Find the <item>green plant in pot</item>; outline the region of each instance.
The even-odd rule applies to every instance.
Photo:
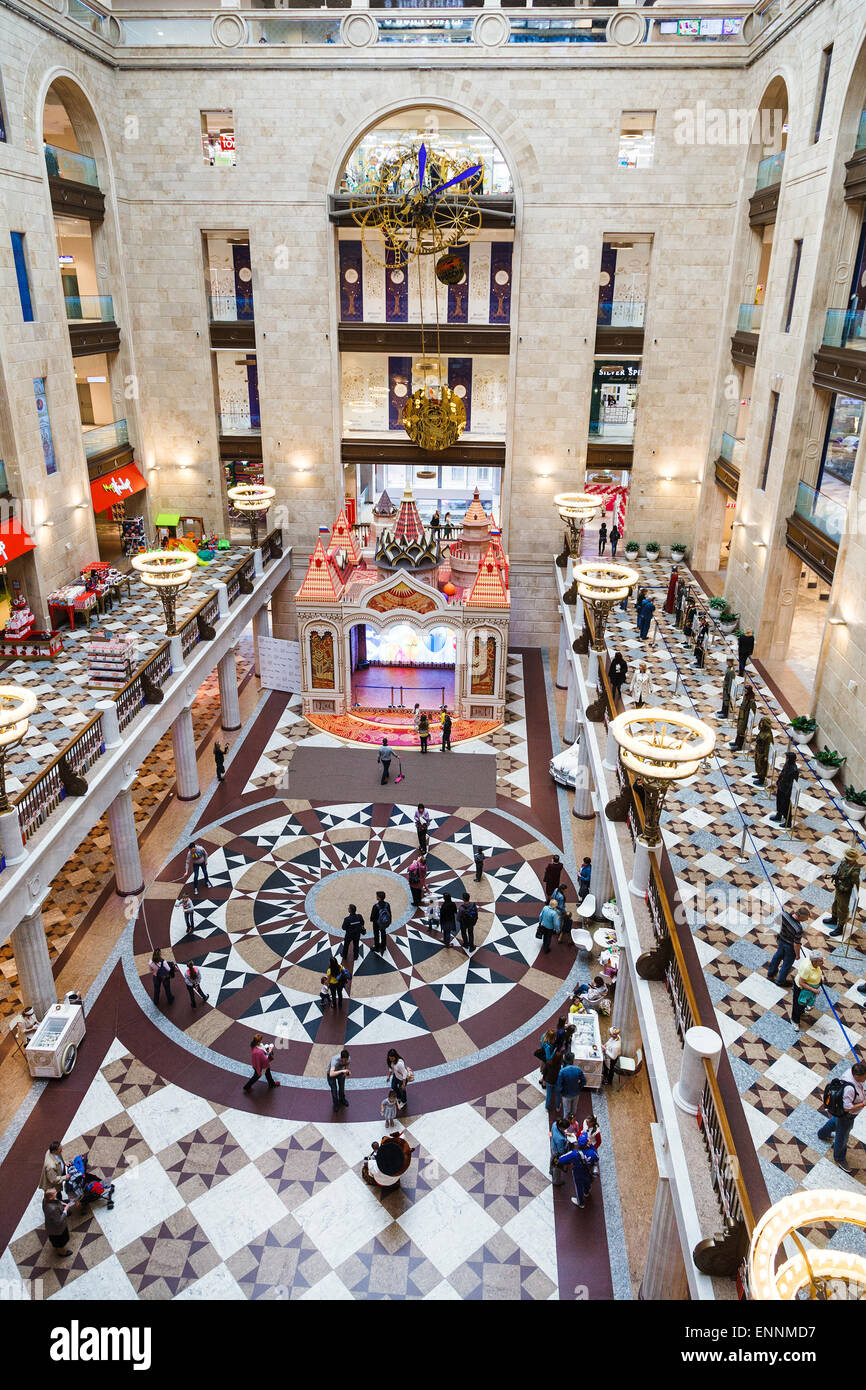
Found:
[[[739,613],[735,611],[726,604],[718,613],[718,620],[723,632],[730,633],[736,629],[739,621]]]
[[[660,544],[656,541],[648,541],[646,545],[646,553],[648,558],[656,558],[660,552]]]
[[[708,604],[709,608],[715,611],[720,611],[728,607],[727,602],[723,596],[715,596],[709,599]]]
[[[844,801],[844,808],[847,819],[855,823],[863,820],[866,815],[866,790],[857,791],[852,785],[848,785],[845,790]]]
[[[682,559],[685,555],[687,548],[685,542],[671,542],[671,554],[673,558]]]
[[[625,544],[625,553],[629,555],[636,556],[639,551],[639,547],[638,542],[630,541]]]
[[[804,746],[811,742],[818,725],[814,719],[804,716],[798,716],[791,722],[791,737],[797,745]]]
[[[836,775],[845,763],[846,757],[825,744],[815,755],[818,775],[822,781],[829,782],[833,780]]]

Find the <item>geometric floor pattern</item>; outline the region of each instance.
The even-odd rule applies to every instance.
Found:
[[[556,1299],[558,1286],[552,1186],[547,1175],[548,1138],[542,1091],[529,1079],[406,1125],[406,1135],[417,1151],[399,1189],[381,1194],[364,1183],[359,1167],[372,1139],[381,1137],[381,1124],[315,1124],[299,1119],[272,1119],[210,1103],[169,1083],[133,1058],[115,1039],[63,1139],[65,1153],[88,1152],[91,1165],[111,1175],[117,1187],[111,1212],[101,1203],[70,1221],[70,1258],[57,1260],[44,1233],[39,1193],[33,1197],[0,1261],[0,1278],[41,1281],[41,1297],[58,1300],[201,1300]]]
[[[627,614],[614,607],[608,627],[609,646],[623,652],[632,673],[636,661],[647,660],[656,690],[653,702],[691,712],[717,729],[716,756],[691,786],[668,792],[661,828],[664,838],[771,1198],[776,1199],[798,1187],[866,1185],[866,1113],[856,1119],[846,1158],[854,1174],[850,1179],[830,1161],[831,1147],[818,1140],[820,1098],[827,1079],[840,1075],[854,1060],[844,1034],[830,1008],[831,1002],[855,1048],[866,1035],[866,999],[855,990],[866,974],[866,940],[860,931],[846,949],[827,936],[822,921],[832,901],[831,874],[856,834],[802,755],[798,755],[801,795],[795,826],[785,831],[768,819],[775,807],[773,774],[764,790],[753,786],[751,752],[731,752],[734,725],[717,717],[726,658],[736,655],[736,643],[713,628],[703,671],[694,666],[693,645],[663,610],[671,562],[638,560],[642,583],[650,589],[660,630],[655,647],[642,643],[635,630],[633,598]],[[801,1031],[790,1022],[791,988],[784,990],[766,978],[766,966],[777,945],[776,922],[780,908],[804,907],[810,917],[804,940],[823,953],[826,994],[820,994]],[[758,702],[757,716],[771,716],[779,769],[788,745],[788,716],[752,666],[748,674]],[[744,857],[740,852],[744,819],[747,827]],[[866,892],[861,886],[861,925]]]

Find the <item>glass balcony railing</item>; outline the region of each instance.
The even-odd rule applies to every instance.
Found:
[[[862,310],[840,309],[829,309],[826,315],[823,345],[862,351],[866,351],[866,313]]]
[[[844,504],[815,489],[806,483],[800,480],[795,508],[796,514],[808,520],[829,539],[838,545],[845,528],[847,509]]]
[[[722,458],[733,466],[742,471],[745,448],[745,439],[734,436],[724,431],[719,452]]]
[[[254,309],[252,295],[246,296],[239,296],[232,294],[208,295],[209,318],[211,322],[231,322],[254,321]]]
[[[106,18],[96,10],[87,5],[81,0],[68,0],[68,12],[69,18],[96,34],[103,34],[106,23]]]
[[[866,148],[866,108],[861,113],[857,135],[855,142],[855,152]]]
[[[85,426],[83,434],[84,446],[86,458],[90,459],[112,448],[118,448],[129,444],[129,439],[126,419],[90,428]]]
[[[644,328],[645,303],[626,299],[599,303],[597,317],[597,325],[602,326],[636,328]]]
[[[260,434],[261,430],[259,416],[250,412],[231,411],[219,413],[220,433],[223,435],[254,434]]]
[[[99,188],[95,161],[89,157],[57,147],[45,144],[44,149],[45,160],[49,177],[65,179]]]
[[[66,317],[69,322],[85,322],[90,321],[113,322],[114,318],[113,301],[112,296],[65,296]]]
[[[785,153],[783,151],[759,161],[755,190],[756,192],[781,182]]]
[[[761,328],[763,305],[755,304],[746,304],[739,307],[737,326],[737,332],[759,333]]]

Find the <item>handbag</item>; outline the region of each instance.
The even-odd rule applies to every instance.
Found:
[[[814,1002],[816,997],[816,991],[803,987],[801,987],[798,993],[798,1003],[801,1008],[810,1008]]]
[[[546,1054],[543,1049],[540,1047],[534,1051],[533,1056],[543,1062],[547,1060]]]

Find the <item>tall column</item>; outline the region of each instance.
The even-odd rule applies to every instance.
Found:
[[[190,708],[184,708],[174,721],[171,727],[178,800],[190,801],[199,797],[200,791],[192,716]]]
[[[556,678],[556,686],[561,689],[567,688],[568,680],[569,648],[566,623],[564,617],[560,617],[559,645]]]
[[[7,866],[21,861],[25,857],[26,852],[17,809],[13,806],[7,811],[0,813],[0,851],[4,855]]]
[[[58,1001],[44,928],[41,905],[35,905],[28,914],[24,915],[9,937],[18,975],[21,994],[25,1006],[31,1006],[40,1021],[51,1006]]]
[[[577,693],[577,683],[573,667],[569,663],[567,694],[564,730],[564,739],[566,744],[570,746],[575,742],[577,736],[578,720]]]
[[[579,752],[572,814],[577,818],[584,820],[594,819],[591,775],[588,744],[588,732],[586,724],[577,718],[574,737],[580,736]]]
[[[710,1028],[694,1025],[685,1032],[680,1077],[672,1091],[674,1102],[680,1110],[692,1115],[697,1114],[706,1079],[705,1061],[709,1060],[715,1070],[723,1044],[720,1035]]]
[[[235,652],[233,647],[217,664],[221,709],[221,726],[224,731],[238,730],[241,726]]]
[[[621,1056],[634,1057],[637,1049],[642,1044],[631,976],[624,949],[620,954],[620,964],[614,994],[614,999],[611,1017],[611,1027],[619,1027],[621,1034]]]
[[[610,899],[613,892],[613,884],[604,836],[603,825],[604,800],[598,793],[594,793],[592,799],[593,807],[596,813],[596,820],[591,857],[592,861],[592,891],[599,907]]]
[[[598,655],[592,645],[589,650],[589,654],[586,683],[588,688],[597,687],[599,683],[599,664]]]
[[[645,1301],[688,1301],[690,1296],[687,1276],[671,1190],[669,1154],[664,1143],[662,1127],[657,1124],[650,1124],[659,1174],[644,1275],[638,1297]]]
[[[651,875],[652,855],[658,856],[661,847],[649,847],[642,838],[638,836],[636,841],[632,877],[629,883],[629,890],[636,898],[645,899]]]
[[[144,885],[135,824],[133,801],[130,788],[126,787],[119,791],[107,809],[107,818],[113,853],[117,894],[123,896],[133,896],[143,892]]]
[[[283,640],[297,640],[298,636],[295,594],[298,585],[291,574],[276,585],[272,593],[271,602],[272,633],[275,638]]]
[[[259,642],[260,638],[270,638],[270,629],[269,616],[267,604],[263,604],[255,613],[252,621],[254,648],[254,670],[256,675],[260,675]]]
[[[603,765],[607,770],[615,770],[618,764],[619,754],[619,746],[613,733],[609,726]]]

